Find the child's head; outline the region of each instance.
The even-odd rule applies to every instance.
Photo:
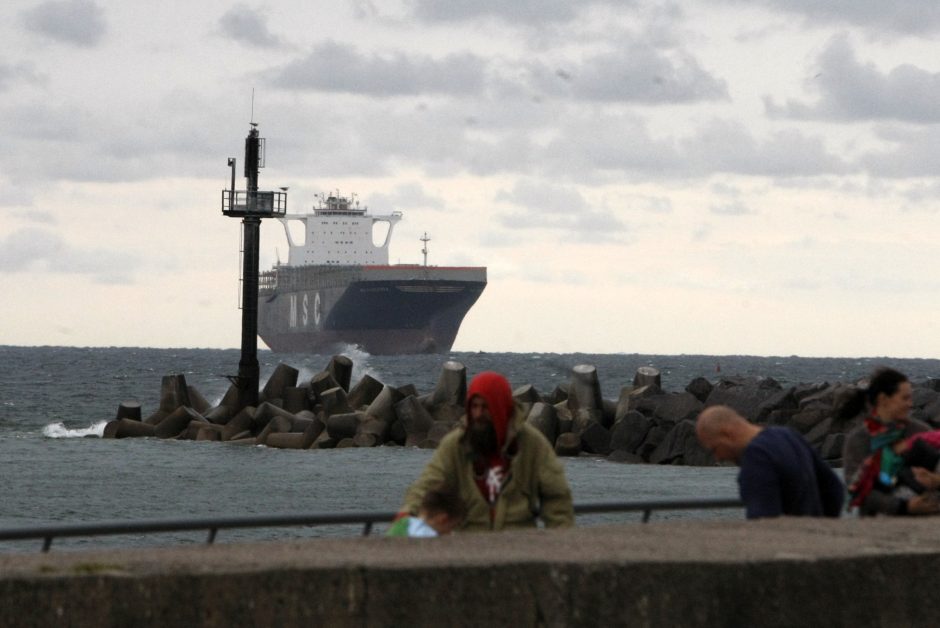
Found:
[[[459,494],[455,489],[445,486],[441,486],[427,490],[422,500],[419,512],[419,516],[440,535],[449,534],[463,522],[466,514],[466,508]]]

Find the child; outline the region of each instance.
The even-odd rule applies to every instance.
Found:
[[[428,490],[424,496],[417,516],[405,516],[396,520],[388,530],[387,536],[412,537],[431,537],[448,534],[461,524],[466,514],[465,507],[459,495],[455,490],[443,486],[438,488]]]

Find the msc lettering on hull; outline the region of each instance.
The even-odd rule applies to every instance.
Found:
[[[297,294],[289,294],[288,319],[288,325],[291,329],[298,327],[298,301]],[[307,327],[309,322],[309,303],[308,294],[304,293],[301,300],[301,314],[300,319],[303,327]],[[313,315],[315,326],[318,330],[320,323],[320,296],[318,291],[314,296]]]

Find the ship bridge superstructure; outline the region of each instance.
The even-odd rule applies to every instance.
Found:
[[[370,215],[366,206],[360,206],[356,199],[342,196],[338,194],[320,195],[312,213],[302,214],[285,214],[278,218],[284,227],[289,247],[288,266],[332,265],[343,266],[387,265],[389,259],[388,248],[395,225],[403,216],[398,210],[386,215]],[[373,235],[376,223],[387,223],[388,229],[381,243],[375,245]],[[303,241],[295,240],[290,227],[291,220],[302,223]]]

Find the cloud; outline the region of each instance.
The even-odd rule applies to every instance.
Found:
[[[602,172],[640,175],[646,178],[666,178],[707,176],[718,173],[779,177],[808,176],[847,172],[849,164],[829,152],[819,137],[806,135],[795,129],[780,130],[764,138],[755,137],[741,122],[717,119],[706,122],[689,134],[678,137],[653,137],[642,119],[629,116],[595,116],[571,124],[539,154],[541,161],[550,173],[566,175]]]
[[[15,83],[21,82],[31,84],[36,84],[44,82],[44,78],[37,74],[32,64],[28,63],[21,63],[15,64],[0,62],[0,92],[8,91]]]
[[[57,102],[47,98],[31,98],[20,104],[0,103],[0,115],[5,121],[7,150],[0,153],[0,169],[8,178],[30,183],[53,180],[88,181],[132,181],[171,175],[202,176],[217,174],[220,159],[224,171],[225,140],[233,140],[230,145],[239,145],[224,117],[212,114],[220,110],[213,101],[192,93],[172,92],[165,97],[108,110],[95,109],[73,101]],[[160,110],[159,119],[172,120],[172,124],[153,124],[152,110]]]
[[[93,47],[103,39],[107,31],[107,26],[102,9],[93,2],[86,0],[49,0],[21,13],[20,18],[23,24],[28,30],[56,41],[80,47],[89,48]]]
[[[584,241],[614,241],[617,235],[626,231],[626,225],[607,208],[593,208],[576,189],[567,186],[547,184],[529,180],[519,180],[511,190],[502,190],[496,194],[495,201],[509,203],[523,209],[501,213],[497,220],[506,227],[514,230],[529,229],[543,229],[560,230],[573,239]]]
[[[362,94],[373,96],[387,96],[479,93],[482,89],[486,64],[482,58],[470,53],[452,54],[439,59],[428,56],[395,52],[369,55],[363,54],[351,45],[331,41],[319,45],[308,55],[266,73],[272,76],[266,80],[272,85],[291,90],[308,90]]]
[[[869,173],[875,176],[895,178],[926,177],[940,176],[940,153],[937,148],[940,137],[940,128],[934,126],[913,128],[908,126],[894,125],[885,125],[876,129],[876,137],[893,145],[890,149],[871,151],[861,157],[860,162]]]
[[[485,18],[495,18],[505,22],[525,25],[555,22],[566,22],[572,20],[588,7],[605,3],[600,1],[588,2],[575,2],[565,0],[412,0],[411,11],[415,17],[428,21],[455,22]],[[620,5],[633,5],[629,0],[625,0]]]
[[[87,275],[99,283],[129,283],[134,270],[139,266],[139,260],[133,255],[100,249],[84,249],[71,246],[55,233],[47,229],[28,227],[13,232],[0,242],[0,272],[14,273],[21,272],[46,272],[50,273]]]
[[[428,195],[423,187],[418,182],[409,182],[397,186],[391,194],[374,193],[369,195],[368,199],[370,208],[381,213],[387,211],[400,210],[405,211],[412,208],[428,208],[438,210],[445,208],[444,200],[436,196]]]
[[[238,4],[229,9],[219,20],[219,27],[222,34],[226,37],[237,42],[260,48],[276,48],[281,46],[280,40],[268,30],[267,18],[260,12],[242,4]]]
[[[924,35],[936,32],[940,27],[940,5],[922,0],[895,0],[888,2],[881,0],[756,0],[727,0],[736,4],[761,4],[772,9],[805,16],[808,24],[816,25],[820,22],[839,24],[851,24],[873,29],[880,32],[889,31],[904,34]]]
[[[781,107],[765,96],[764,102],[769,115],[802,119],[826,119],[844,121],[891,119],[920,123],[934,123],[940,121],[940,108],[936,107],[940,99],[940,73],[933,73],[909,64],[899,65],[884,73],[871,63],[865,64],[859,62],[847,37],[841,34],[831,39],[818,58],[816,74],[810,84],[820,95],[816,103],[808,104],[790,99]]]
[[[733,201],[719,205],[712,205],[709,209],[710,212],[717,215],[730,216],[738,216],[755,214],[758,213],[739,201]]]
[[[502,190],[496,194],[495,200],[524,206],[536,213],[564,214],[578,212],[587,208],[588,204],[578,191],[570,187],[555,185],[546,185],[541,182],[525,179],[517,182],[512,190]]]
[[[726,83],[703,70],[692,56],[682,51],[666,52],[640,42],[624,46],[616,51],[593,56],[574,64],[561,64],[555,68],[539,63],[530,65],[529,70],[534,90],[549,97],[562,97],[578,100],[610,102],[670,103],[728,99],[728,89]]]

